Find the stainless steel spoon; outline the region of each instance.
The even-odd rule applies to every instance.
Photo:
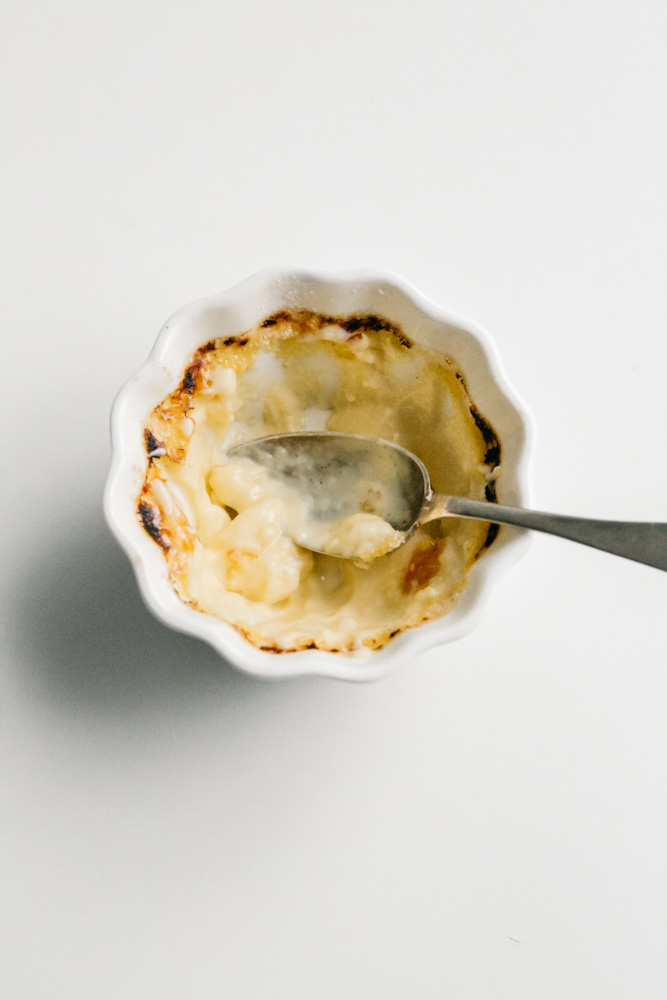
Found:
[[[264,466],[272,477],[287,485],[304,500],[313,521],[336,521],[361,511],[377,514],[408,539],[420,525],[437,518],[455,516],[511,525],[553,534],[667,571],[667,523],[606,521],[550,514],[459,497],[433,493],[427,468],[413,453],[395,444],[372,437],[331,432],[295,432],[264,437],[231,449],[229,457],[248,458]]]

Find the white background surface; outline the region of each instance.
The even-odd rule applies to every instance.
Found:
[[[667,677],[664,629],[667,579],[656,571],[543,537],[497,593],[483,627],[461,642],[430,653],[380,684],[359,687],[314,680],[270,685],[234,674],[207,647],[162,628],[142,607],[128,563],[104,529],[99,503],[108,462],[107,417],[114,392],[145,358],[161,324],[182,303],[224,289],[264,265],[377,266],[399,271],[434,299],[485,324],[497,340],[510,377],[538,417],[533,489],[538,507],[591,516],[667,520],[665,275],[667,268],[667,9],[661,0],[630,3],[467,0],[311,3],[119,2],[114,4],[4,0],[0,38],[5,148],[1,202],[3,393],[3,664],[0,694],[1,834],[0,996],[13,1000],[267,1000],[663,998],[667,979]]]

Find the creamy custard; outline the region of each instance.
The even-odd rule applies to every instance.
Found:
[[[172,584],[183,602],[234,625],[253,645],[278,652],[314,647],[344,653],[379,647],[403,630],[449,612],[461,595],[470,566],[498,533],[495,525],[452,517],[424,525],[400,548],[393,528],[374,514],[364,512],[320,528],[320,538],[296,532],[299,498],[284,492],[257,464],[227,456],[233,446],[271,434],[308,430],[326,430],[375,436],[404,446],[425,462],[435,491],[494,501],[501,448],[491,427],[475,408],[456,363],[444,353],[413,342],[392,323],[375,316],[329,317],[304,312],[275,314],[242,335],[205,343],[190,360],[179,388],[156,407],[146,420],[145,435],[149,463],[137,510],[144,527],[164,551]],[[354,548],[355,562],[309,551],[299,541],[312,545],[334,553]]]
[[[209,483],[219,504],[232,506],[239,515],[262,500],[270,502],[276,524],[283,535],[302,547],[331,555],[352,559],[362,566],[398,547],[404,540],[403,533],[394,529],[386,520],[376,514],[363,511],[333,518],[321,518],[313,511],[303,490],[307,475],[303,459],[292,470],[292,481],[295,469],[301,473],[294,485],[269,462],[262,464],[248,458],[231,457],[225,464],[214,468],[210,474]],[[341,491],[342,506],[346,506],[345,478],[337,472],[340,481],[335,488]],[[340,505],[339,497],[333,496],[329,500],[334,509]],[[367,493],[373,489],[373,482],[363,488]],[[354,475],[354,467],[345,471],[349,477]]]

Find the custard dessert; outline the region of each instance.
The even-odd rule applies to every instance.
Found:
[[[276,313],[240,335],[207,342],[191,356],[177,389],[150,412],[143,428],[149,462],[136,510],[145,529],[163,551],[171,583],[182,602],[229,623],[256,647],[278,653],[313,648],[345,654],[380,648],[400,632],[450,612],[464,590],[469,569],[496,538],[498,527],[482,522],[450,517],[421,526],[406,542],[382,519],[365,512],[332,527],[321,546],[326,552],[313,552],[286,530],[286,498],[258,465],[228,455],[233,446],[268,435],[294,431],[334,431],[379,437],[412,450],[427,467],[434,491],[495,501],[501,446],[489,422],[477,411],[456,361],[437,349],[414,342],[406,332],[379,316],[332,317],[306,311]],[[355,560],[337,558],[335,552],[353,543]]]

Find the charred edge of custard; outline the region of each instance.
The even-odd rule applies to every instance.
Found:
[[[201,376],[201,371],[204,364],[204,352],[199,348],[187,368],[180,386],[180,392],[191,397],[196,389],[200,388]]]
[[[308,649],[318,649],[316,642],[312,641],[306,644],[289,648],[279,646],[275,644],[265,643],[260,645],[248,630],[239,625],[233,623],[229,623],[243,638],[256,648],[264,652],[280,655],[287,653],[299,652]]]
[[[241,626],[231,623],[235,630],[247,641],[256,648],[261,651],[278,655],[289,653],[302,652],[308,650],[316,649],[321,651],[334,653],[351,652],[351,649],[342,649],[335,647],[321,646],[316,641],[312,641],[288,648],[266,643],[260,645],[257,639],[249,632]],[[375,648],[381,648],[380,645]]]
[[[501,447],[497,435],[486,418],[482,416],[474,405],[469,406],[471,414],[475,422],[483,437],[486,448],[484,459],[484,463],[491,469],[495,468],[500,462],[501,452]]]
[[[332,325],[338,325],[350,335],[359,335],[364,332],[389,332],[397,339],[402,346],[408,349],[412,347],[412,342],[399,327],[384,317],[374,314],[333,315],[311,312],[307,310],[296,310],[292,312],[281,310],[270,315],[259,323],[260,328],[268,328],[276,325],[281,322],[306,323],[312,325],[317,329]],[[223,343],[236,342],[234,338],[230,338]]]
[[[485,540],[477,553],[475,558],[478,558],[481,553],[490,547],[497,537],[500,530],[500,525],[491,522]]]
[[[471,400],[469,407],[471,415],[484,440],[485,448],[484,463],[491,471],[499,465],[501,457],[501,447],[499,439],[488,420],[482,416]],[[498,536],[500,528],[498,524],[490,523],[489,527],[484,541],[475,555],[475,560],[487,549],[491,546]],[[490,479],[487,483],[485,489],[485,497],[488,502],[497,503],[497,497],[496,483],[494,479]],[[470,396],[466,381],[462,373],[456,371],[456,377],[469,399]]]
[[[149,535],[163,550],[167,551],[170,547],[169,541],[163,533],[161,528],[160,513],[159,508],[152,506],[141,499],[138,506],[138,514],[141,522],[145,530]]]
[[[190,358],[177,388],[167,397],[159,403],[149,415],[148,424],[153,426],[144,426],[144,439],[149,458],[149,467],[154,463],[150,453],[157,448],[164,448],[170,460],[181,464],[185,457],[186,445],[182,440],[173,440],[173,434],[169,428],[174,417],[180,415],[185,416],[194,406],[193,395],[203,387],[204,379],[204,371],[208,363],[206,355],[216,348],[215,341],[210,341],[200,347]],[[158,436],[161,431],[164,436],[163,441]]]
[[[332,647],[313,641],[288,648],[267,644],[260,645],[260,639],[241,626],[233,623],[228,623],[247,641],[257,649],[278,655],[286,653],[300,652],[309,649],[317,649],[324,652],[336,653],[353,653],[356,649],[351,646],[342,648]],[[363,639],[363,646],[373,651],[378,651],[384,649],[392,639],[437,618],[440,614],[425,614],[420,619],[405,624],[389,632],[384,633],[377,637]],[[458,591],[448,603],[447,613],[459,599],[463,590],[463,586],[459,586]],[[447,540],[441,540],[443,547]]]
[[[333,320],[350,334],[369,332],[389,332],[396,338],[403,347],[412,348],[412,342],[399,327],[383,317],[373,314],[358,314],[348,317],[339,317]]]
[[[465,377],[460,371],[456,371],[455,376],[457,380],[461,385],[466,395],[470,401],[469,406],[470,413],[482,435],[485,443],[486,449],[483,463],[491,469],[495,468],[500,463],[501,453],[501,447],[500,442],[496,434],[488,420],[482,415],[472,401]]]
[[[483,437],[486,448],[484,459],[484,464],[488,466],[491,471],[499,465],[501,456],[501,447],[499,439],[487,419],[481,415],[474,405],[471,405],[470,410],[472,416]],[[475,555],[475,560],[491,546],[498,536],[500,529],[498,524],[490,523],[484,541]],[[497,503],[497,492],[496,481],[492,477],[485,486],[485,498],[487,502]]]
[[[155,436],[149,428],[144,428],[144,438],[146,450],[149,456],[149,462],[152,462],[151,453],[164,446]]]
[[[287,648],[265,643],[260,645],[258,638],[242,627],[233,623],[228,623],[247,641],[256,648],[262,651],[278,655],[305,651],[310,649],[314,649],[335,654],[342,653],[354,653],[354,647],[332,647],[313,641]],[[437,616],[425,615],[419,620],[402,626],[378,637],[363,639],[363,646],[373,651],[378,651],[386,647],[390,641],[399,635],[433,620]]]
[[[259,325],[262,328],[267,328],[276,325],[280,322],[286,322],[292,320],[292,314],[286,311],[278,311],[265,318]]]

